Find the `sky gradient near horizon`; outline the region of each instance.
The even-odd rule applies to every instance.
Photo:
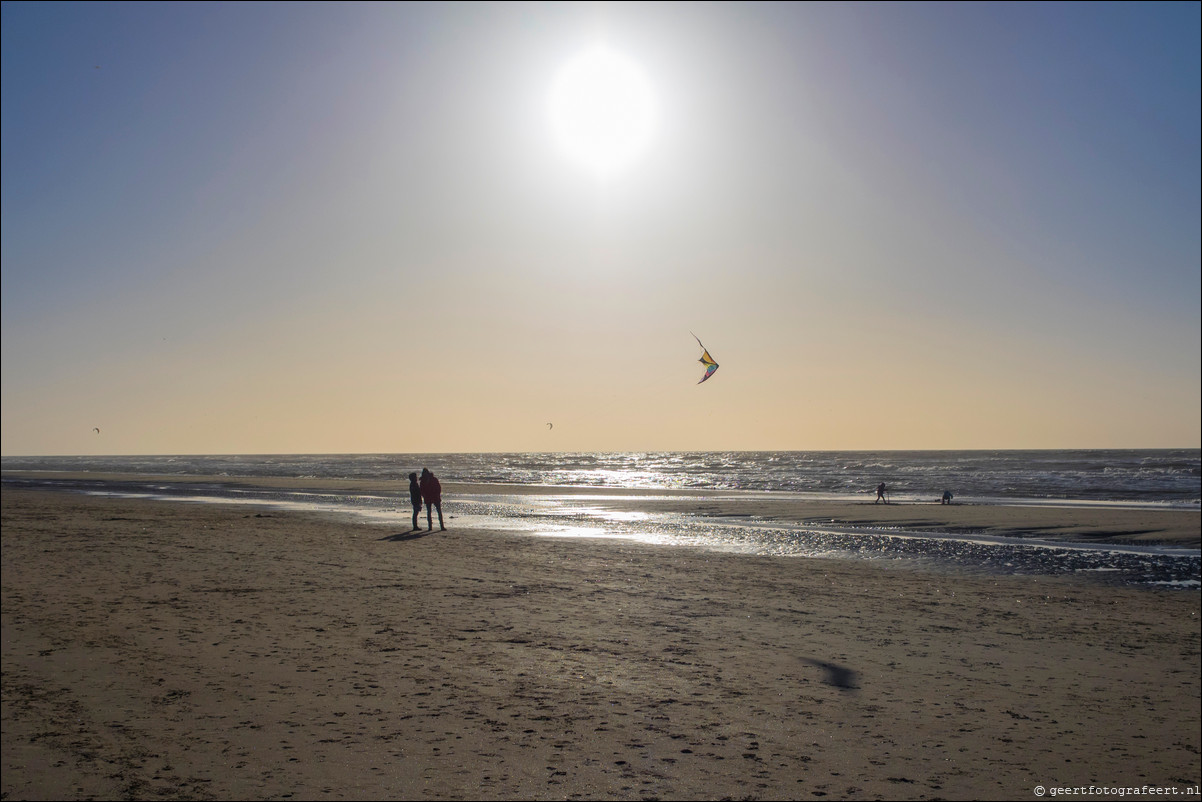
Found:
[[[1199,3],[752,4],[122,3],[4,3],[2,37],[2,454],[7,455],[519,451],[1198,447],[1202,441],[1202,186]],[[546,100],[561,66],[598,41],[630,58],[646,75],[658,122],[644,152],[602,180],[568,160],[553,141]],[[722,367],[704,385],[695,332]]]

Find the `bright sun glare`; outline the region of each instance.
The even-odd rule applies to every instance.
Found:
[[[549,99],[549,110],[553,132],[558,145],[572,160],[599,176],[606,176],[629,164],[647,148],[654,130],[654,106],[651,87],[639,66],[626,56],[598,45],[577,56],[562,69],[552,87]]]

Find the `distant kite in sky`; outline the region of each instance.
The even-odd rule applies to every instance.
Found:
[[[709,354],[705,347],[697,336],[693,334],[703,351],[702,355],[698,361],[702,363],[706,368],[705,374],[697,384],[703,383],[715,373],[719,366]]]
[[[96,427],[94,427],[94,431],[96,434],[100,434],[100,429]]]
[[[553,429],[553,424],[549,422],[547,424],[549,430],[552,429]]]

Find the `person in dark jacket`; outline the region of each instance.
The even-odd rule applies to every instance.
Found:
[[[413,512],[412,523],[412,530],[420,530],[418,518],[422,508],[423,500],[420,488],[418,482],[418,476],[416,472],[409,473],[409,490],[411,503]]]
[[[432,531],[432,507],[437,509],[440,522],[440,530],[445,531],[446,527],[443,522],[443,516],[441,508],[441,487],[439,481],[429,469],[423,468],[419,484],[421,495],[426,504],[427,524],[427,531]]]

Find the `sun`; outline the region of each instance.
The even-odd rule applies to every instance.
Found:
[[[654,99],[650,84],[638,64],[625,55],[602,46],[595,46],[577,56],[564,66],[553,83],[548,100],[548,108],[552,131],[559,149],[573,161],[598,176],[608,176],[632,163],[650,144],[655,126]]]

